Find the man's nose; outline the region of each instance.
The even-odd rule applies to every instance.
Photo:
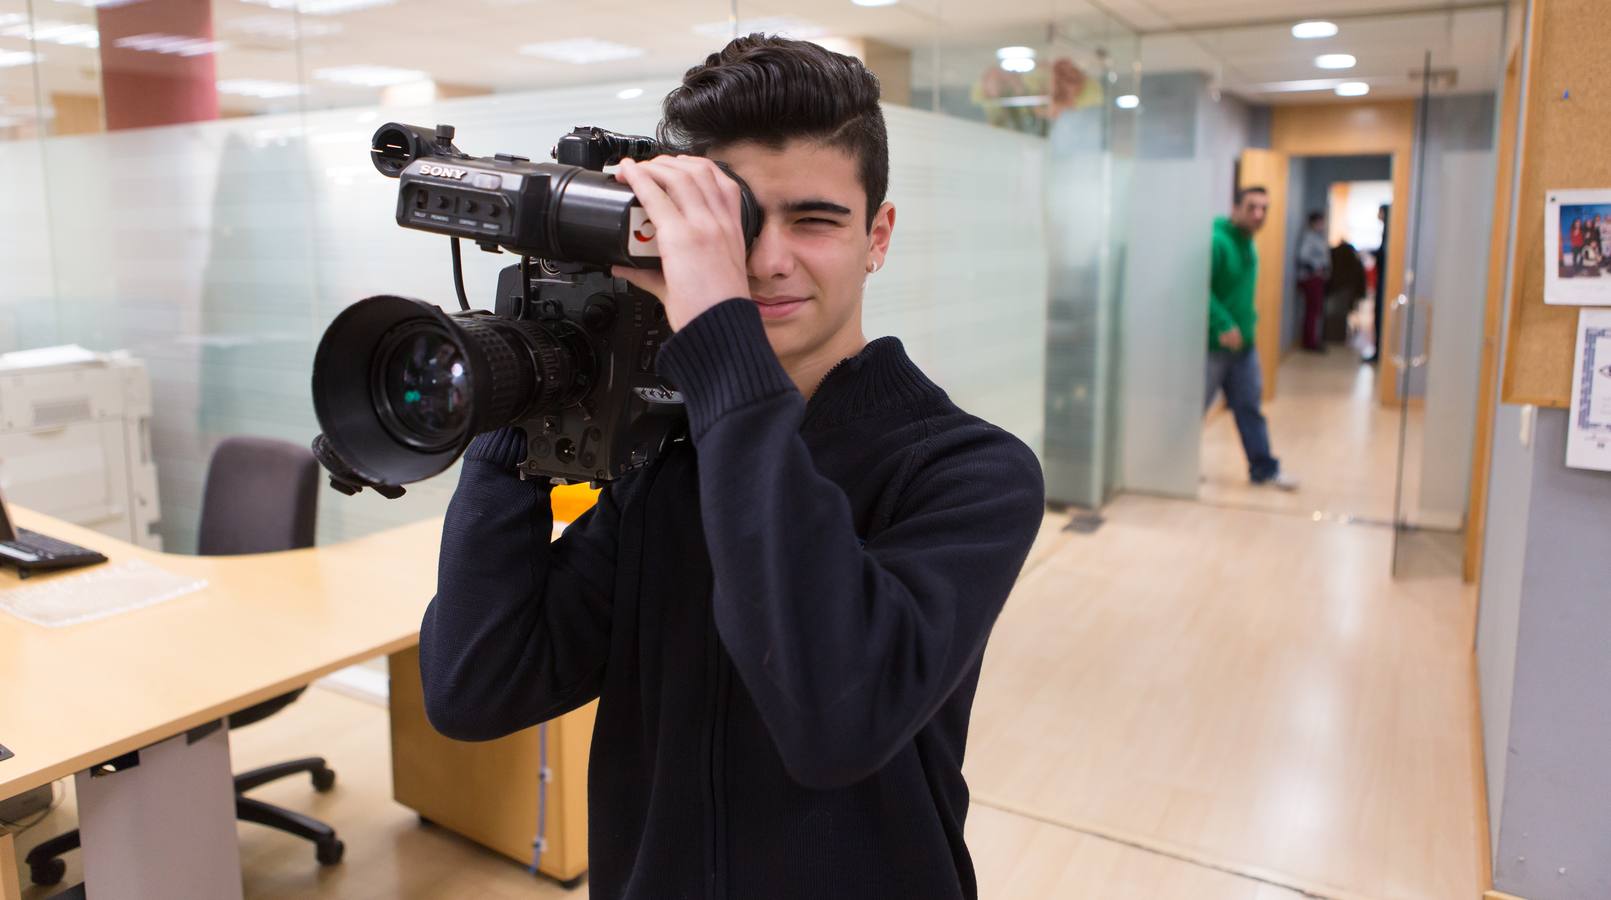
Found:
[[[779,227],[769,221],[764,225],[751,248],[747,263],[749,277],[763,281],[792,274],[795,259],[789,250]]]

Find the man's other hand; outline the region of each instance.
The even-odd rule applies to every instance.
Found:
[[[1223,332],[1218,335],[1218,342],[1220,346],[1226,350],[1234,352],[1240,351],[1244,345],[1243,336],[1238,328],[1233,327]]]
[[[728,299],[749,296],[739,184],[707,158],[687,156],[661,156],[642,163],[625,158],[615,177],[632,188],[656,229],[663,267],[659,271],[617,266],[612,273],[661,299],[673,329],[678,331],[704,311]]]

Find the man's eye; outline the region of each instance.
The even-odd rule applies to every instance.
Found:
[[[839,225],[837,221],[819,217],[809,217],[798,220],[798,223],[805,224]]]

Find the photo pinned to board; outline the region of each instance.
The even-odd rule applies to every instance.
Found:
[[[1545,303],[1553,305],[1611,306],[1611,190],[1554,190],[1546,192],[1544,235],[1546,254],[1545,277]]]

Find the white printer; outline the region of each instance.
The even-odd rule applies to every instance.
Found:
[[[143,363],[126,352],[97,353],[72,345],[0,354],[0,489],[8,501],[151,549],[161,549],[156,469],[151,449],[152,403],[149,376]]]

